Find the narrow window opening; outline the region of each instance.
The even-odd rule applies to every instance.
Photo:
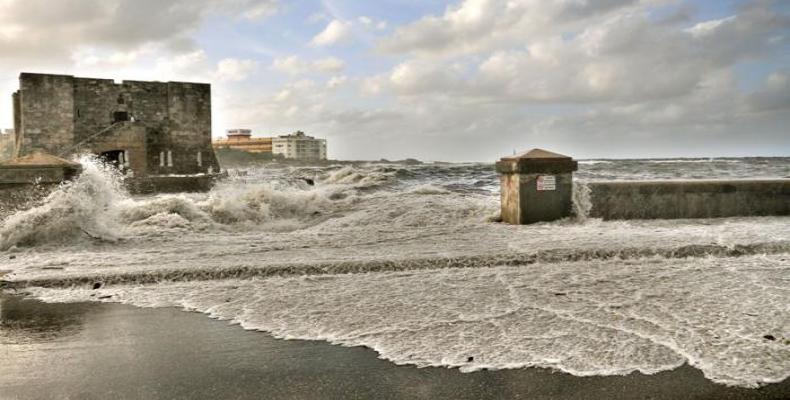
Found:
[[[202,152],[198,151],[197,154],[197,165],[200,167],[202,167]]]
[[[167,153],[167,165],[168,167],[172,167],[173,166],[172,151],[168,150]]]
[[[164,167],[165,165],[165,152],[163,151],[161,151],[159,155],[159,165],[160,167]]]
[[[113,113],[113,118],[114,122],[130,121],[129,120],[129,113],[126,111],[117,111]]]

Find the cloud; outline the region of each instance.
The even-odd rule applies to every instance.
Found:
[[[13,62],[18,65],[34,63],[56,65],[69,59],[74,52],[88,48],[103,49],[110,48],[120,51],[131,51],[142,46],[158,45],[162,48],[182,52],[192,51],[197,47],[191,38],[207,16],[219,14],[259,20],[276,12],[279,3],[274,0],[230,0],[221,2],[213,0],[176,0],[165,2],[154,0],[6,0],[0,3],[0,54],[3,54],[4,64]]]
[[[629,9],[639,2],[635,0],[578,1],[559,1],[549,2],[538,0],[465,0],[456,6],[448,6],[443,16],[426,16],[411,24],[398,28],[391,37],[383,39],[379,45],[380,50],[390,53],[412,53],[426,55],[454,55],[484,51],[492,45],[522,43],[534,38],[573,30],[584,22],[604,17],[618,10]]]
[[[229,58],[219,61],[215,75],[216,79],[220,81],[241,81],[247,78],[251,72],[252,72],[257,68],[258,64],[256,61],[252,60]]]
[[[0,73],[8,77],[0,82],[0,89],[10,93],[20,70],[119,78],[214,82],[215,129],[224,130],[223,123],[274,132],[304,131],[329,138],[334,156],[351,158],[417,158],[455,160],[492,160],[517,148],[542,145],[581,157],[602,156],[684,155],[785,151],[790,147],[786,126],[790,126],[790,75],[786,55],[790,49],[790,17],[781,3],[761,0],[739,2],[737,8],[714,7],[726,11],[706,20],[685,0],[603,0],[599,1],[487,0],[458,0],[436,15],[418,16],[413,22],[392,26],[369,15],[313,14],[281,15],[322,32],[271,32],[272,27],[259,21],[279,12],[285,3],[268,0],[67,0],[0,0]],[[11,109],[8,96],[0,96],[0,125],[8,126]],[[286,40],[261,50],[260,33]],[[207,21],[219,18],[232,22],[218,31]],[[257,74],[257,68],[266,63],[271,73]],[[237,51],[250,42],[250,53]],[[234,39],[232,52],[222,46]],[[287,49],[290,54],[268,58]],[[356,39],[353,46],[337,47]],[[211,36],[222,40],[197,40]]]
[[[769,74],[762,86],[748,97],[748,101],[750,109],[756,112],[773,112],[782,111],[790,114],[790,72],[784,71]]]
[[[442,61],[417,57],[398,65],[391,70],[388,88],[402,96],[434,94],[440,96],[453,95],[455,100],[522,103],[557,103],[640,102],[656,99],[667,99],[690,95],[700,88],[707,76],[733,67],[736,63],[777,54],[790,43],[788,38],[776,37],[782,26],[788,26],[788,18],[748,8],[738,15],[711,22],[702,22],[689,29],[657,24],[647,12],[627,12],[610,16],[581,30],[570,38],[562,35],[541,37],[520,48],[492,46],[488,54],[470,59]],[[480,16],[474,13],[470,18]]]
[[[318,72],[323,73],[336,73],[342,71],[345,67],[345,62],[339,58],[333,57],[328,57],[316,60],[311,62],[304,60],[298,56],[294,55],[277,58],[273,60],[271,67],[277,71],[292,75],[297,75],[301,74]]]
[[[319,71],[329,73],[334,73],[342,71],[345,67],[345,62],[339,58],[333,57],[329,57],[317,60],[313,64],[314,68]]]
[[[334,76],[327,81],[326,86],[327,89],[335,89],[341,86],[347,82],[349,79],[345,76]]]
[[[278,0],[260,0],[256,1],[248,2],[245,7],[245,1],[240,1],[243,10],[242,15],[247,19],[255,21],[275,15],[279,10],[280,6]]]
[[[277,58],[273,60],[271,67],[277,71],[289,74],[300,74],[306,72],[309,68],[309,63],[303,60],[299,57],[295,55],[285,57]]]
[[[385,30],[388,26],[387,21],[383,20],[376,20],[370,17],[366,16],[361,16],[357,18],[357,22],[365,28],[368,29]]]
[[[747,3],[731,15],[709,20],[691,20],[685,7],[681,16],[656,17],[655,2],[622,1],[587,2],[467,1],[449,8],[443,17],[426,17],[396,29],[377,46],[395,56],[396,64],[388,70],[315,84],[301,90],[289,85],[276,101],[262,101],[272,116],[291,113],[277,123],[296,125],[331,138],[335,155],[359,158],[362,153],[371,155],[367,158],[413,156],[430,159],[461,160],[491,160],[517,149],[540,145],[565,151],[580,157],[613,156],[617,157],[774,154],[790,145],[785,126],[790,124],[790,76],[779,54],[787,54],[789,17],[766,2]],[[737,69],[745,63],[767,62],[768,68],[779,66],[758,89],[746,92]],[[354,25],[371,26],[373,21],[355,20]],[[401,40],[416,31],[415,41]],[[333,90],[342,82],[344,90]]]
[[[310,43],[314,46],[330,46],[349,41],[352,36],[352,23],[342,21],[335,19],[328,24],[323,31],[313,37]]]

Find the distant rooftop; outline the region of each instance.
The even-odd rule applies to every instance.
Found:
[[[530,150],[513,156],[503,157],[502,160],[529,159],[571,159],[571,157],[556,153],[545,150],[543,149],[535,148]]]
[[[251,136],[253,132],[249,129],[228,129],[225,133],[229,136]]]
[[[279,138],[298,138],[311,139],[315,139],[315,138],[311,136],[307,136],[303,131],[297,131],[293,133],[285,135],[280,135]]]

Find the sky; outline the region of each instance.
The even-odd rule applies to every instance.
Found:
[[[125,80],[192,81],[212,83],[213,135],[220,138],[228,128],[251,128],[256,136],[280,135],[298,130],[327,139],[330,159],[415,159],[451,161],[492,161],[517,151],[538,147],[580,158],[790,156],[790,1],[685,0],[378,0],[374,1],[330,0],[0,0],[0,128],[12,127],[11,93],[18,87],[19,72],[54,73]]]

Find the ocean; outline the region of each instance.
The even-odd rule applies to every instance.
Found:
[[[229,170],[229,177],[207,193],[136,196],[124,192],[120,176],[95,161],[84,159],[85,173],[26,210],[6,215],[0,229],[0,274],[14,290],[47,302],[116,302],[143,307],[176,307],[240,324],[240,328],[263,331],[277,338],[319,340],[345,346],[367,346],[395,364],[456,367],[463,371],[533,367],[550,368],[581,376],[626,374],[635,371],[650,374],[690,364],[716,383],[753,388],[790,377],[790,217],[748,217],[712,219],[604,221],[588,217],[589,207],[584,195],[585,182],[607,180],[720,179],[782,178],[790,176],[790,157],[641,160],[581,160],[577,174],[574,216],[562,221],[521,226],[498,224],[499,182],[492,164],[424,164],[362,163],[315,167],[264,166]]]

